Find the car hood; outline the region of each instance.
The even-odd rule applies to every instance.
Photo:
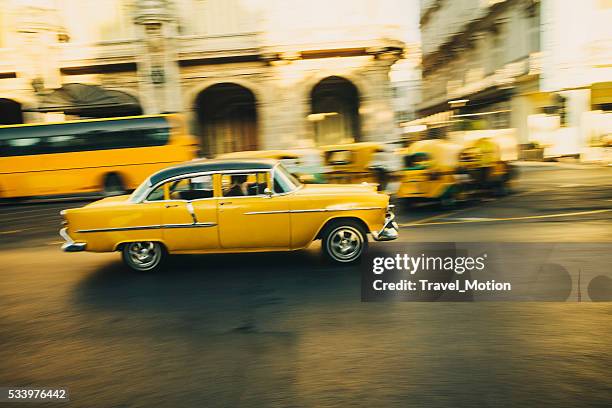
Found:
[[[372,193],[377,193],[377,184],[363,184],[306,184],[295,193],[299,195],[320,194],[328,194],[332,195],[339,194]]]

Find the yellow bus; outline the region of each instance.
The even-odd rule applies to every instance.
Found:
[[[105,195],[120,194],[137,187],[147,176],[163,167],[193,159],[197,154],[197,140],[187,132],[180,115],[148,115],[116,118],[80,120],[45,124],[31,124],[0,126],[0,198],[66,195],[101,192]]]

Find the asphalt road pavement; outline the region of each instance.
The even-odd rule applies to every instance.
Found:
[[[73,407],[266,407],[396,406],[400,407],[547,406],[562,407],[609,406],[612,401],[612,318],[612,303],[361,303],[359,273],[352,267],[330,267],[322,262],[317,247],[294,253],[254,254],[173,257],[167,269],[157,274],[136,274],[125,270],[117,254],[63,253],[59,250],[59,210],[85,204],[75,200],[51,203],[21,203],[0,208],[0,386],[69,386]],[[612,242],[612,168],[550,165],[524,168],[514,195],[467,204],[450,212],[430,207],[400,209],[401,241]]]

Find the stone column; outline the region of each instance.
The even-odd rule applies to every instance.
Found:
[[[281,97],[276,89],[275,79],[270,67],[268,67],[260,73],[259,82],[261,92],[256,93],[256,106],[258,133],[258,146],[259,150],[266,150],[278,148],[278,136],[279,130],[276,124],[279,113],[278,108],[279,101]]]
[[[529,96],[520,94],[512,97],[510,101],[510,127],[516,129],[517,142],[520,144],[525,144],[529,142],[529,137],[528,118],[530,114],[535,113],[532,106],[532,102]]]
[[[137,59],[140,101],[144,111],[147,114],[181,111],[181,95],[177,45],[177,24],[175,16],[167,0],[137,0],[136,4],[134,21],[138,28]]]
[[[305,73],[300,66],[296,56],[292,54],[270,58],[264,77],[262,88],[266,90],[262,100],[258,102],[259,119],[262,123],[260,136],[261,146],[265,149],[290,149],[310,146],[312,143],[306,129],[307,121],[306,117],[309,112],[309,102],[298,90],[299,84]]]
[[[573,139],[571,144],[576,153],[584,153],[589,146],[589,142],[587,133],[584,128],[584,114],[591,110],[591,93],[590,89],[578,89],[559,92],[566,100],[566,126],[573,130],[569,133]]]
[[[368,88],[366,94],[361,96],[360,116],[361,118],[362,141],[376,141],[380,142],[389,141],[396,139],[396,133],[394,117],[394,111],[392,103],[393,99],[392,89],[389,77],[390,66],[400,57],[397,52],[381,52],[375,54],[375,57],[371,64],[365,68],[364,76],[367,80],[368,84]]]

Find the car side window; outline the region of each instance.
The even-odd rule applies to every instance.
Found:
[[[267,172],[251,172],[249,173],[242,173],[222,174],[221,178],[222,188],[223,197],[257,196],[261,196],[265,194],[264,191],[267,186]]]
[[[339,150],[335,151],[331,151],[326,153],[326,160],[328,165],[344,165],[351,164],[353,160],[353,152],[346,150]]]
[[[193,200],[206,198],[210,198],[214,197],[212,175],[204,175],[202,176],[191,177],[170,181],[160,185],[151,192],[147,198],[147,201],[157,201],[164,200],[164,187],[167,186],[170,200]]]
[[[192,200],[210,198],[214,197],[212,175],[201,175],[203,176],[189,177],[169,182],[169,195],[171,200]]]

